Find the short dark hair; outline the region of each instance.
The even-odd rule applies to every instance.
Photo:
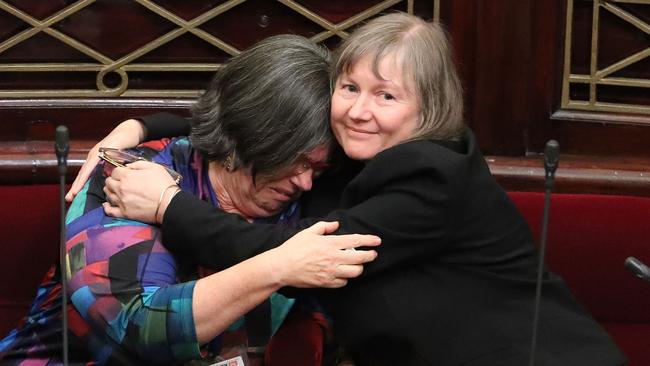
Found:
[[[301,156],[320,146],[331,143],[333,139],[329,125],[331,96],[329,85],[330,56],[328,50],[303,37],[294,35],[280,35],[263,40],[229,60],[215,75],[208,89],[193,107],[193,115],[190,140],[195,148],[209,161],[222,161],[231,156],[233,170],[243,166],[252,168],[253,175],[272,175],[292,164]]]

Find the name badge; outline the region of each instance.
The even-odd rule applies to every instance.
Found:
[[[215,363],[209,366],[245,366],[244,362],[241,356],[238,356],[233,358]]]

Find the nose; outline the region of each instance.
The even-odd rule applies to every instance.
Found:
[[[371,117],[371,113],[368,104],[370,99],[366,95],[360,94],[354,99],[353,104],[349,107],[348,113],[349,117],[354,120],[369,120]]]
[[[313,181],[313,169],[309,169],[301,173],[291,176],[290,181],[303,192],[311,190]]]

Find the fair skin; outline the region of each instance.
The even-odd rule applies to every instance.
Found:
[[[219,162],[210,162],[208,173],[221,207],[224,211],[238,214],[249,220],[258,217],[268,217],[279,213],[290,203],[298,199],[303,192],[311,189],[314,177],[319,172],[313,168],[323,164],[327,161],[329,149],[326,145],[315,149],[304,157],[307,166],[300,170],[298,166],[292,166],[279,176],[270,178],[258,177],[254,183],[248,169],[243,168],[230,172]],[[116,217],[129,217],[146,223],[161,223],[163,216],[175,190],[165,189],[174,183],[172,178],[165,170],[159,171],[160,165],[146,162],[130,163],[128,168],[115,168],[106,180],[104,189],[108,202],[104,203],[104,209],[107,214]],[[150,181],[144,189],[137,183],[155,174],[155,181]],[[157,217],[153,217],[162,191],[163,194]],[[134,187],[138,191],[130,191]]]
[[[372,59],[366,55],[353,63],[350,73],[344,74],[337,80],[332,98],[331,117],[331,126],[335,136],[347,155],[354,160],[366,161],[373,158],[377,153],[403,142],[411,137],[420,120],[419,98],[413,89],[413,81],[404,80],[399,53],[390,53],[380,60],[379,69],[380,78],[372,71]],[[119,217],[126,217],[151,223],[158,199],[158,193],[172,182],[167,173],[157,164],[137,163],[130,165],[131,169],[116,169],[119,181],[106,187],[109,198],[116,208],[105,203],[105,209],[108,214]],[[168,201],[166,196],[159,210],[159,217],[163,217]]]
[[[379,66],[380,79],[374,75],[369,58],[363,57],[354,63],[350,73],[342,75],[337,81],[332,101],[331,125],[337,139],[349,157],[356,160],[368,160],[373,158],[377,153],[403,142],[411,137],[420,117],[418,98],[407,81],[403,80],[398,55],[391,54],[382,59]],[[164,178],[171,182],[168,172],[156,164],[146,163],[139,163],[138,168],[122,169],[139,178],[123,182],[113,193],[121,203],[121,213],[132,218],[151,216],[158,198],[137,208],[131,201],[141,201],[147,190],[148,184]],[[264,297],[269,296],[271,292],[261,291]],[[150,207],[143,211],[141,207]]]
[[[338,142],[351,159],[364,161],[369,160],[381,151],[405,141],[411,137],[421,117],[419,106],[419,99],[413,89],[412,82],[404,80],[398,53],[390,53],[379,62],[379,74],[383,77],[378,79],[372,70],[372,60],[368,57],[362,57],[354,63],[350,73],[341,75],[337,81],[332,97],[331,118],[331,126]],[[141,142],[145,133],[143,125],[134,119],[122,123],[90,151],[87,159],[65,198],[70,202],[81,189],[99,160],[96,152],[99,146],[110,146],[120,148],[130,148]],[[142,182],[152,182],[168,174],[162,169],[151,164],[143,166],[137,180],[133,179],[122,187],[121,192],[115,192],[123,201],[134,202],[133,209],[127,202],[123,208],[143,216],[141,211],[134,208],[144,201],[134,196],[146,194],[148,187]],[[127,213],[123,212],[127,217],[138,218]],[[158,196],[151,199],[157,202]],[[120,214],[114,209],[113,213]],[[134,168],[135,164],[129,166]]]
[[[374,260],[378,254],[373,250],[344,250],[360,247],[380,245],[380,238],[370,235],[327,235],[338,229],[338,222],[320,222],[302,231],[278,247],[247,260],[227,269],[198,280],[193,291],[193,314],[197,339],[200,344],[208,342],[224,331],[231,324],[282,287],[316,287],[335,288],[345,286],[349,278],[360,276],[363,270],[363,264]],[[142,221],[149,222],[159,221],[152,215],[156,208],[150,206],[151,200],[144,196],[131,194],[128,189],[153,173],[157,188],[148,185],[145,191],[150,194],[157,195],[174,182],[171,177],[158,163],[136,162],[125,168],[115,168],[112,173],[112,179],[116,192],[127,198],[120,200],[116,194],[106,188],[109,201],[128,205],[115,207],[105,203],[105,212],[121,217],[124,212],[135,216],[144,212]],[[304,190],[311,189],[311,180],[317,172],[311,167],[327,158],[327,148],[323,147],[306,156],[306,166],[301,169],[292,167],[283,178],[269,181],[259,188],[260,202],[277,202],[275,209],[268,208],[270,213],[280,209],[289,201],[284,196],[296,197]],[[126,147],[133,142],[121,137],[125,134],[142,141],[145,132],[141,123],[136,120],[127,120],[119,125],[113,132],[93,148],[67,196],[70,201],[82,188],[98,161],[97,152],[100,146]],[[175,190],[167,190],[162,201],[163,212]],[[293,193],[278,197],[276,190],[284,189],[290,185]],[[137,197],[133,201],[127,197]],[[241,212],[249,212],[244,207]]]
[[[335,288],[345,286],[348,278],[360,276],[363,268],[359,263],[369,262],[376,257],[376,251],[344,250],[352,247],[380,245],[379,237],[357,234],[340,236],[326,235],[338,229],[338,223],[319,222],[288,240],[282,245],[213,275],[198,280],[195,286],[193,298],[193,312],[198,342],[204,343],[209,341],[225,330],[228,326],[280,288],[287,286],[298,287],[318,287]]]
[[[380,60],[378,70],[380,78],[372,71],[372,57],[364,56],[352,64],[351,70],[338,78],[332,98],[331,119],[331,127],[338,141],[343,148],[347,156],[355,160],[366,161],[373,158],[379,152],[403,142],[411,137],[420,119],[419,101],[410,83],[404,80],[399,54],[391,53]]]
[[[233,172],[227,172],[225,167],[220,162],[211,162],[209,168],[209,176],[218,198],[221,208],[227,212],[236,213],[248,219],[271,216],[280,213],[290,203],[298,199],[302,193],[311,189],[315,172],[312,166],[324,164],[327,160],[329,153],[329,146],[321,146],[306,154],[305,158],[307,165],[304,171],[298,166],[292,166],[286,171],[275,177],[259,177],[254,181],[247,169],[240,169]]]
[[[100,147],[111,147],[120,149],[124,149],[134,147],[144,140],[146,134],[146,130],[144,126],[140,121],[134,119],[130,119],[122,122],[108,135],[100,141],[90,150],[84,163],[80,169],[65,197],[66,202],[72,202],[75,196],[80,192],[84,185],[88,180],[94,169],[100,160],[98,152]]]

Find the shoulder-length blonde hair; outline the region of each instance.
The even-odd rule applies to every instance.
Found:
[[[349,73],[356,62],[362,57],[368,56],[372,58],[373,72],[379,78],[383,79],[378,70],[380,61],[388,55],[397,55],[404,73],[403,77],[406,82],[410,83],[419,99],[421,120],[411,139],[453,139],[459,137],[463,128],[463,96],[461,83],[453,61],[451,48],[446,33],[440,24],[427,22],[418,17],[403,13],[396,12],[375,18],[354,31],[337,49],[336,58],[332,72],[332,83],[335,83],[339,76]]]

